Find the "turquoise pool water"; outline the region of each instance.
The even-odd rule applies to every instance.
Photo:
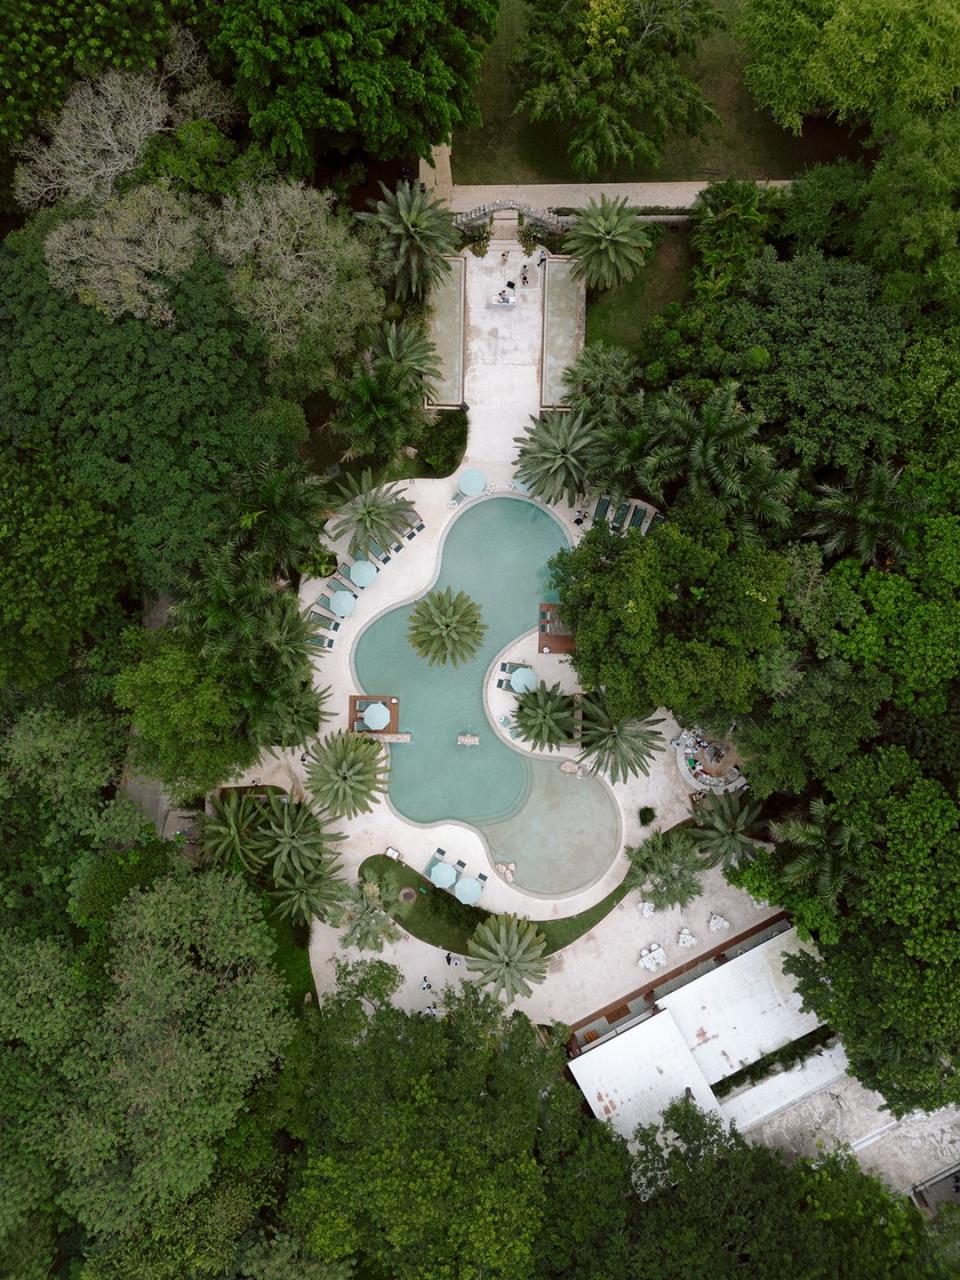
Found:
[[[477,828],[486,838],[493,861],[516,862],[515,883],[540,894],[568,894],[593,882],[613,861],[619,845],[619,816],[609,789],[595,777],[575,778],[560,772],[560,756],[535,760],[503,741],[487,718],[483,700],[484,681],[495,657],[512,641],[537,625],[539,602],[554,599],[548,587],[548,559],[568,543],[562,527],[545,510],[528,501],[496,497],[470,506],[454,521],[445,540],[437,586],[463,590],[479,603],[487,630],[482,648],[469,662],[457,667],[430,667],[409,645],[407,629],[411,605],[399,606],[374,621],[358,637],[353,657],[361,690],[400,697],[400,730],[412,733],[412,742],[391,747],[389,795],[395,810],[416,823],[458,820]],[[478,734],[480,746],[457,746],[460,734]]]

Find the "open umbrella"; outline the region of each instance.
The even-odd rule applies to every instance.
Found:
[[[448,888],[453,885],[456,879],[456,872],[454,867],[447,863],[440,861],[435,863],[430,872],[430,878],[433,884],[442,888]]]
[[[473,905],[478,901],[482,893],[483,885],[479,880],[471,877],[461,877],[457,882],[454,892],[458,900],[468,905]]]
[[[381,702],[374,702],[366,707],[362,717],[365,725],[372,730],[380,731],[386,728],[390,720],[390,713],[387,707]]]
[[[537,685],[537,679],[531,668],[523,666],[517,668],[511,673],[510,680],[511,688],[518,693],[523,693],[535,689]]]
[[[331,607],[334,613],[341,617],[349,616],[354,610],[356,606],[356,599],[349,591],[335,591],[331,598]]]
[[[362,588],[370,586],[375,580],[377,576],[377,569],[368,559],[358,559],[350,566],[349,575],[352,581]]]
[[[483,472],[475,468],[471,468],[462,473],[459,480],[459,489],[465,496],[476,496],[483,492],[486,484],[486,478]]]

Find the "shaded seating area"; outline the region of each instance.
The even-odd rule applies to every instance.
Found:
[[[547,602],[539,605],[539,629],[538,644],[539,652],[543,654],[565,654],[575,652],[575,643],[573,635],[560,616],[557,604]]]
[[[623,535],[632,530],[639,530],[644,536],[666,518],[650,504],[641,499],[627,498],[617,502],[609,495],[599,495],[591,519],[592,524],[607,523],[612,532]]]
[[[377,735],[384,734],[396,734],[399,730],[399,699],[391,695],[351,695],[349,706],[349,726],[355,732]]]
[[[461,859],[452,862],[443,848],[438,847],[426,867],[424,873],[434,886],[452,893],[458,900],[466,905],[475,905],[481,897],[488,878],[485,873],[478,873],[474,876],[467,874],[466,863]]]

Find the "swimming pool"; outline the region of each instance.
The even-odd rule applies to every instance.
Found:
[[[399,606],[376,618],[358,637],[353,656],[358,683],[365,692],[397,695],[400,701],[400,729],[412,734],[412,742],[391,747],[389,800],[398,813],[419,825],[454,819],[475,827],[486,839],[492,861],[516,862],[515,884],[538,894],[570,894],[594,882],[614,861],[620,842],[619,811],[608,787],[596,777],[577,778],[559,771],[560,756],[539,760],[507,744],[489,722],[482,697],[491,662],[508,644],[537,625],[539,602],[550,600],[548,559],[568,543],[563,528],[547,511],[526,500],[491,498],[469,507],[456,518],[446,535],[436,586],[466,591],[480,605],[487,632],[478,654],[459,667],[432,667],[415,652],[406,637],[411,604]],[[458,747],[457,736],[476,733],[479,746]]]

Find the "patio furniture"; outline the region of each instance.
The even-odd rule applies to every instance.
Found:
[[[329,616],[320,612],[315,609],[311,609],[308,613],[308,620],[313,623],[333,632],[340,630],[340,622]]]
[[[512,690],[520,694],[531,691],[537,687],[537,679],[535,673],[527,666],[519,666],[511,674],[509,683]]]
[[[469,468],[460,475],[458,482],[459,492],[468,497],[479,496],[484,490],[487,482],[484,473],[476,468]]]
[[[506,690],[510,690],[511,687],[509,679],[498,679],[496,683],[498,689]]]
[[[608,511],[611,504],[611,500],[608,496],[603,496],[598,499],[592,518],[593,524],[606,520]]]
[[[381,563],[385,564],[389,563],[391,558],[381,546],[376,542],[371,540],[369,544],[369,550]]]
[[[642,918],[651,918],[655,913],[655,908],[652,902],[646,901],[642,901],[638,904]]]
[[[376,732],[385,730],[390,722],[390,710],[381,702],[375,701],[364,709],[362,717],[366,727]]]
[[[466,863],[462,859],[456,861],[456,866],[460,871],[462,873],[466,871]]]
[[[712,913],[709,919],[709,927],[711,931],[719,931],[728,930],[730,927],[729,921],[716,913]]]
[[[479,879],[471,877],[461,877],[456,883],[454,890],[455,897],[461,902],[467,905],[474,905],[482,895],[483,885]]]
[[[386,856],[400,862],[404,862],[404,855],[392,847],[388,846],[386,850]]]
[[[621,502],[617,508],[611,524],[611,528],[614,533],[619,533],[626,519],[627,513],[629,509],[629,502]]]
[[[457,882],[457,874],[455,870],[450,864],[443,861],[436,861],[430,869],[429,878],[436,887],[443,888],[450,888]]]
[[[477,874],[476,879],[482,883],[480,884],[485,884],[488,880],[488,875],[482,872]]]
[[[678,945],[685,948],[689,948],[697,945],[697,938],[685,927],[679,931],[677,939]]]
[[[642,504],[635,504],[628,523],[628,529],[640,528],[643,524],[648,510]]]
[[[324,636],[313,636],[307,638],[307,643],[314,647],[328,650],[333,648],[335,643],[333,638]]]
[[[369,559],[357,559],[349,570],[351,580],[354,584],[362,589],[372,585],[377,578],[379,570]]]
[[[500,663],[500,671],[510,674],[520,666],[524,664],[522,664],[506,661]]]
[[[341,617],[346,617],[353,613],[356,607],[357,599],[352,593],[344,591],[336,591],[331,598],[331,606],[334,613]]]
[[[660,524],[664,523],[666,518],[662,513],[656,512],[653,517],[648,528],[647,533],[651,532]]]
[[[417,517],[418,521],[416,525],[411,528],[405,535],[406,540],[411,541],[420,532],[424,530],[425,526],[424,522]]]

